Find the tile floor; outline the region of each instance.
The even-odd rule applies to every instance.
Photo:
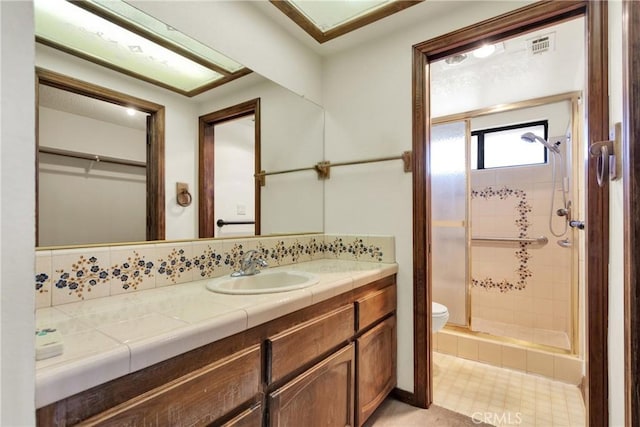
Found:
[[[472,320],[472,330],[487,333],[497,336],[509,337],[513,338],[564,349],[570,349],[571,347],[568,336],[566,332],[535,328],[528,327],[479,318],[474,317]]]
[[[471,417],[474,419],[498,426],[585,427],[585,410],[579,387],[522,372],[492,366],[440,353],[433,352],[434,372],[433,380],[434,392],[434,404]]]

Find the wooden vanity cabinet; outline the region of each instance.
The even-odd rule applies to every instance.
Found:
[[[289,426],[361,426],[396,385],[396,293],[395,276],[389,276],[239,333],[66,398],[37,410],[37,426],[97,425],[104,426],[186,426],[209,425],[230,427]]]

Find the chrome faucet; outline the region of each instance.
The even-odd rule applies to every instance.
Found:
[[[234,277],[254,275],[259,273],[258,267],[265,268],[269,266],[265,260],[258,256],[258,251],[254,250],[248,250],[243,256],[240,262],[240,269],[232,273],[231,276]]]

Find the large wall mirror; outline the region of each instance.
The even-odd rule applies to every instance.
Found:
[[[123,243],[157,240],[197,239],[200,234],[199,213],[199,118],[253,100],[259,100],[261,119],[246,117],[224,135],[226,159],[220,163],[223,153],[218,156],[219,169],[239,169],[244,151],[256,149],[242,140],[242,135],[255,131],[260,140],[259,157],[261,170],[268,172],[310,167],[323,160],[324,109],[256,73],[243,72],[241,76],[199,93],[186,94],[151,83],[99,61],[93,61],[38,40],[36,44],[38,135],[38,247]],[[254,170],[241,179],[251,181],[239,184],[223,174],[217,175],[215,184],[227,189],[253,187],[258,192],[260,203],[257,209],[248,202],[243,190],[229,191],[214,220],[222,219],[226,222],[249,222],[259,220],[259,234],[264,235],[323,231],[323,184],[312,170],[264,177],[264,186],[255,185]],[[216,237],[244,236],[255,233],[240,226],[214,224]],[[178,203],[176,188],[178,183],[186,183],[192,199],[187,207]]]

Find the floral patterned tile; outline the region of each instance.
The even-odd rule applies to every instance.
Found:
[[[108,247],[103,248],[87,248],[52,251],[52,305],[62,304],[106,296],[110,294],[110,252]]]
[[[514,214],[513,225],[517,226],[517,237],[524,238],[528,237],[532,225],[531,218],[532,209],[527,192],[519,188],[502,187],[498,188],[488,186],[482,189],[472,189],[471,193],[472,205],[478,202],[499,201],[503,211],[505,202],[512,206]],[[530,265],[529,243],[520,242],[517,246],[514,255],[518,262],[515,271],[518,277],[493,277],[485,275],[471,278],[472,286],[488,289],[497,289],[503,293],[516,290],[521,291],[526,288],[529,280],[533,275]]]
[[[259,239],[232,239],[223,241],[223,249],[224,255],[223,259],[225,266],[229,266],[229,273],[240,269],[241,262],[243,258],[249,251],[254,250],[258,252],[257,257],[258,256],[268,261],[265,257],[265,253],[261,247]]]
[[[52,292],[51,288],[52,274],[52,265],[51,250],[47,251],[36,251],[35,266],[35,281],[36,303],[36,308],[50,307],[52,303]]]
[[[322,233],[317,235],[303,236],[299,239],[305,242],[306,250],[309,256],[309,260],[325,259],[325,249],[324,251],[325,243],[325,237]]]
[[[194,241],[192,247],[193,261],[192,280],[199,280],[218,277],[226,274],[230,274],[232,270],[228,263],[225,264],[226,257],[223,251],[223,245],[222,241],[208,240],[202,240],[200,241]]]
[[[380,248],[375,245],[368,244],[366,237],[354,235],[325,235],[325,257],[331,259],[336,259],[362,261],[370,261],[381,262],[383,253]]]
[[[111,266],[110,270],[111,284],[111,295],[115,295],[134,291],[155,288],[156,270],[155,266],[157,262],[156,253],[156,248],[152,245],[132,245],[132,246],[111,247]]]
[[[270,267],[273,267],[291,264],[292,251],[289,245],[289,239],[284,237],[269,237],[260,239],[258,243],[258,250],[261,254],[262,258],[266,260]]]
[[[242,257],[250,250],[256,250],[271,268],[320,259],[342,259],[356,261],[383,262],[395,262],[394,238],[390,236],[370,236],[313,234],[309,235],[268,237],[221,240],[196,240],[191,242],[150,244],[66,250],[38,251],[36,255],[35,289],[38,308],[63,304],[110,295],[127,294],[135,291],[223,276],[237,270]]]
[[[188,242],[178,244],[164,243],[155,245],[157,261],[155,266],[156,274],[156,285],[157,287],[192,281],[194,268],[193,251],[192,244]]]
[[[365,257],[367,261],[374,261],[388,263],[392,263],[396,261],[395,248],[395,238],[392,236],[384,236],[370,235],[366,237],[367,247],[367,251],[368,257]]]

